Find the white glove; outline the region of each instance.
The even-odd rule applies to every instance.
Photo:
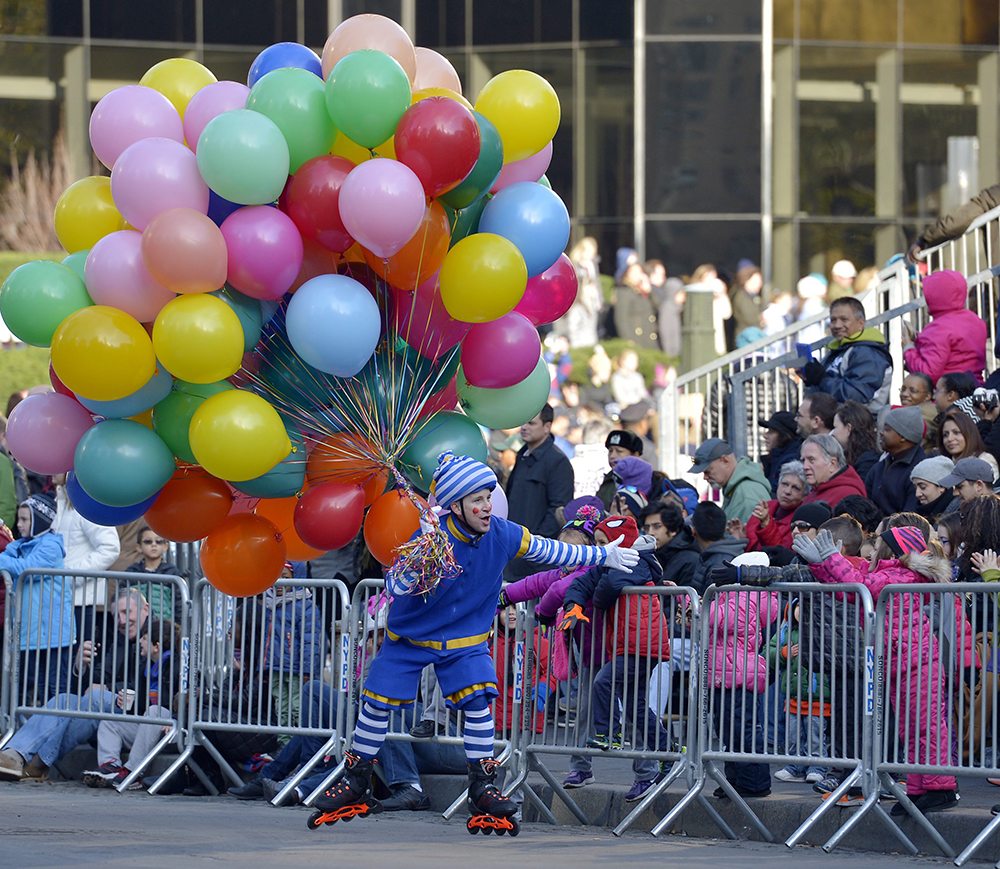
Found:
[[[425,511],[421,511],[419,521],[421,530],[423,534],[429,534],[436,530],[440,524],[440,520],[435,508]]]
[[[639,563],[640,557],[638,553],[631,549],[626,548],[624,549],[620,548],[621,538],[618,538],[604,547],[605,553],[605,566],[618,570],[624,573],[632,573],[632,567]]]
[[[410,593],[417,579],[416,575],[408,573],[402,574],[398,574],[391,572],[386,575],[385,587],[389,594],[396,596],[404,596]]]

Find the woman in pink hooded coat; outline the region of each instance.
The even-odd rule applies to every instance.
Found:
[[[886,612],[885,669],[889,699],[895,711],[901,743],[906,745],[906,763],[918,765],[951,765],[951,742],[946,671],[941,667],[939,645],[923,610],[930,596],[902,592],[891,599]],[[900,513],[884,521],[868,570],[855,568],[822,532],[815,541],[799,540],[792,543],[796,552],[809,562],[813,574],[822,582],[859,583],[867,586],[875,600],[886,586],[893,584],[942,583],[951,581],[952,568],[937,543],[926,544],[931,529],[926,521],[916,514]],[[957,804],[957,780],[949,775],[907,774],[907,795],[921,812],[947,809]],[[893,815],[906,814],[901,805],[893,808]]]
[[[905,342],[903,358],[907,370],[914,373],[926,373],[935,384],[945,373],[969,371],[981,386],[986,360],[987,326],[981,318],[966,307],[968,288],[966,278],[956,271],[944,270],[928,276],[923,282],[922,287],[932,321],[914,337],[910,334]]]

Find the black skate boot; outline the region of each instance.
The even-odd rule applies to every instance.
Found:
[[[343,775],[315,800],[314,805],[318,810],[309,817],[307,827],[314,830],[325,824],[331,824],[341,820],[346,822],[358,816],[364,816],[382,812],[382,806],[373,796],[372,781],[374,760],[364,759],[350,751],[346,751],[344,756],[345,768]]]
[[[520,830],[518,822],[514,816],[518,810],[516,804],[507,797],[503,796],[494,783],[499,765],[495,759],[484,759],[468,764],[469,783],[467,800],[470,813],[466,828],[474,835],[481,830],[485,836],[496,832],[497,836],[506,833],[512,836],[517,836]]]

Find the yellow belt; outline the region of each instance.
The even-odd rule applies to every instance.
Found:
[[[489,632],[474,636],[450,639],[442,642],[431,640],[422,641],[406,638],[387,630],[387,636],[394,641],[405,641],[410,644],[418,647],[429,648],[440,651],[471,647],[484,642],[489,638]]]

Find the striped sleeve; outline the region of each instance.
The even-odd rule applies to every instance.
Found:
[[[557,540],[531,535],[524,557],[527,561],[564,567],[575,566],[593,567],[603,564],[607,556],[606,550],[602,547],[566,544]]]

